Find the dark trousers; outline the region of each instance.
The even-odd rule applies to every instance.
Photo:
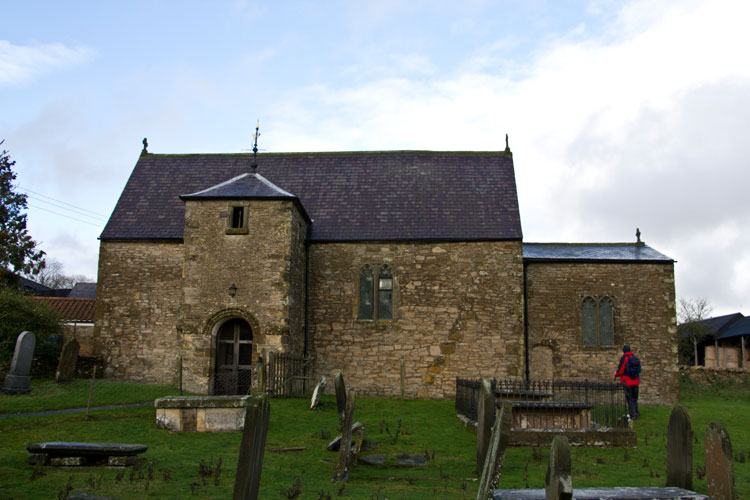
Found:
[[[629,412],[631,419],[638,419],[640,415],[638,408],[638,404],[639,386],[629,386],[623,385],[624,390]]]

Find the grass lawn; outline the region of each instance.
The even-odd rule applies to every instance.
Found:
[[[89,395],[91,383],[90,379],[75,379],[66,383],[59,384],[50,379],[31,381],[31,393],[11,396],[0,393],[0,414],[86,407]],[[155,399],[169,395],[175,394],[175,388],[170,385],[144,384],[128,382],[121,382],[105,379],[95,379],[94,384],[91,407],[100,406],[146,402],[151,402]]]
[[[66,488],[122,499],[231,498],[241,434],[172,433],[155,427],[153,407],[93,412],[88,422],[79,414],[33,417],[12,417],[0,419],[0,496],[5,499],[55,499]],[[324,396],[320,411],[307,411],[307,399],[271,400],[271,417],[262,476],[260,499],[288,498],[315,499],[336,498],[363,499],[474,499],[478,485],[473,471],[476,435],[464,428],[455,416],[452,401],[401,401],[358,397],[354,417],[366,427],[366,447],[362,454],[428,454],[429,466],[420,468],[360,465],[354,468],[345,487],[329,482],[339,453],[325,451],[326,444],[338,432],[334,397]],[[664,486],[665,476],[666,434],[670,407],[645,407],[637,424],[638,448],[573,448],[573,487],[598,486]],[[709,420],[723,422],[731,436],[735,455],[735,476],[740,498],[750,498],[750,432],[745,425],[750,409],[750,385],[720,386],[708,391],[684,383],[683,402],[691,416],[696,437],[694,445],[694,470],[701,470],[704,464],[703,435]],[[150,445],[140,468],[52,468],[27,465],[26,443],[51,440],[138,443]],[[543,487],[549,450],[524,447],[510,449],[505,462],[501,488]],[[694,489],[706,494],[705,479],[695,478]],[[305,446],[304,451],[280,452],[274,448]],[[302,493],[294,497],[295,483]]]

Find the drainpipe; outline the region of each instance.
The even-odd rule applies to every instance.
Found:
[[[304,297],[304,347],[303,354],[306,358],[308,354],[308,346],[309,324],[308,318],[309,302],[309,258],[310,254],[309,250],[310,246],[309,242],[306,238],[305,245],[305,274]]]
[[[527,269],[528,265],[525,261],[523,264],[523,293],[524,327],[524,352],[525,374],[525,380],[528,384],[530,380],[529,353],[529,335],[528,312],[527,276]]]

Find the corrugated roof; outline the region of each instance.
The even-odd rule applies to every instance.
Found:
[[[31,297],[32,300],[42,301],[54,310],[66,321],[94,322],[94,312],[96,300],[88,298],[71,298],[67,297],[63,298],[55,297]]]
[[[512,156],[501,152],[460,152],[392,151],[388,152],[259,154],[257,172],[280,189],[296,195],[312,220],[310,241],[447,240],[520,240],[522,236]],[[197,193],[251,171],[252,155],[162,155],[148,154],[140,157],[102,234],[100,239],[183,239],[184,203],[179,196],[185,193]]]
[[[671,258],[644,244],[639,245],[635,243],[579,243],[523,243],[523,260],[535,261],[559,260],[568,261],[610,261],[633,262],[675,262]]]

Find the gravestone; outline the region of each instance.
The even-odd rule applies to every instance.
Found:
[[[327,451],[336,451],[340,449],[340,445],[342,438],[342,434],[338,434],[327,446]],[[364,433],[364,425],[359,422],[355,422],[352,426],[352,433],[355,434],[362,430]]]
[[[672,410],[669,421],[667,441],[666,486],[672,486],[692,490],[692,471],[693,455],[692,451],[693,433],[689,415],[684,407],[677,405]]]
[[[506,450],[510,442],[510,434],[512,418],[511,414],[512,410],[510,404],[504,403],[493,426],[489,444],[487,450],[485,462],[483,466],[477,500],[486,500],[491,498],[491,490],[497,487],[500,479]]]
[[[233,500],[257,500],[261,475],[262,466],[270,413],[270,406],[267,396],[254,396],[246,407],[245,422],[241,444],[233,496]]]
[[[6,375],[2,391],[7,394],[21,394],[30,392],[30,379],[29,374],[32,362],[36,341],[35,334],[29,331],[24,331],[18,337],[16,342],[15,349],[12,359],[10,370]]]
[[[350,468],[353,460],[352,451],[352,424],[354,409],[354,405],[355,395],[354,391],[350,389],[346,395],[346,404],[344,420],[342,427],[342,438],[339,450],[339,460],[335,471],[331,481],[336,482],[340,481],[345,483],[348,479]]]
[[[553,439],[550,451],[550,457],[545,479],[545,484],[546,500],[571,500],[573,496],[573,491],[571,473],[572,464],[569,443],[567,437],[559,435]]]
[[[325,389],[327,382],[326,377],[322,376],[320,380],[314,389],[311,399],[310,410],[315,410],[319,403],[321,397]]]
[[[490,438],[491,430],[495,413],[495,396],[492,391],[490,379],[482,378],[480,387],[477,417],[477,455],[476,470],[478,475],[482,474]]]
[[[72,338],[63,345],[55,377],[55,381],[59,383],[71,381],[74,375],[80,348],[80,345],[75,338]]]
[[[339,424],[343,425],[344,418],[346,407],[346,389],[342,372],[337,372],[335,376],[334,382],[338,414],[339,418]]]
[[[737,500],[734,478],[733,467],[733,456],[730,438],[725,428],[720,423],[710,422],[705,435],[706,459],[706,477],[708,493],[715,500]]]

